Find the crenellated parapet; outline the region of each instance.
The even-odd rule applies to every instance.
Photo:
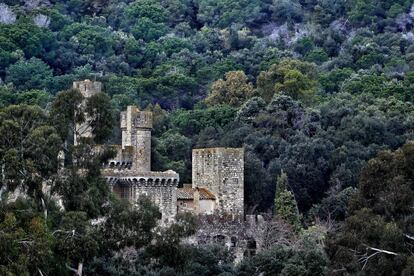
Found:
[[[163,224],[173,220],[177,212],[176,206],[177,198],[177,189],[179,181],[179,175],[173,171],[159,172],[144,172],[139,174],[135,174],[130,170],[126,170],[110,171],[104,170],[104,174],[113,191],[119,195],[122,198],[127,200],[133,204],[135,204],[140,197],[145,196],[150,198],[159,208],[163,216]]]
[[[120,171],[116,173],[109,173],[105,176],[108,182],[113,184],[118,181],[124,183],[122,184],[127,184],[139,186],[168,187],[166,186],[177,187],[179,182],[179,175],[173,171],[161,172],[152,172],[135,175],[131,174],[130,176],[126,171]]]

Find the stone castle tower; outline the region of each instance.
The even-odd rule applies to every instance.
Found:
[[[216,210],[219,212],[243,216],[244,214],[244,148],[210,148],[208,149],[193,149],[192,158],[192,184],[193,188],[206,188],[216,196]]]
[[[121,119],[122,141],[122,149],[124,150],[128,147],[132,147],[136,149],[134,153],[134,169],[138,171],[145,172],[151,171],[150,165],[151,163],[151,140],[152,118],[152,113],[150,112],[140,111],[137,107],[133,106],[128,106],[126,111],[121,112]]]
[[[179,175],[173,170],[158,172],[151,171],[151,145],[152,113],[140,110],[135,106],[128,106],[126,110],[121,112],[120,125],[122,132],[122,144],[113,146],[117,153],[116,157],[105,165],[102,171],[113,191],[123,198],[135,204],[140,196],[146,195],[158,206],[163,216],[162,221],[168,222],[173,220],[178,211],[189,211],[199,214],[227,213],[242,218],[244,214],[244,148],[222,148],[194,149],[192,153],[192,175],[193,183],[178,189]],[[73,83],[73,88],[79,90],[86,99],[102,92],[102,83],[86,80]],[[93,134],[89,124],[90,118],[86,118],[85,123],[77,125],[77,131],[74,136],[75,146],[81,138],[90,138]],[[86,103],[82,103],[78,112],[83,112]]]
[[[121,112],[120,125],[122,132],[122,145],[116,146],[117,156],[107,164],[103,172],[110,184],[114,192],[118,194],[122,198],[129,200],[132,204],[136,203],[139,197],[144,195],[148,197],[159,207],[163,217],[163,222],[167,222],[173,220],[177,212],[176,204],[177,198],[177,190],[179,179],[179,175],[175,172],[171,170],[163,172],[157,172],[151,171],[151,141],[152,119],[152,113],[140,110],[135,106],[128,106],[126,111]]]
[[[73,89],[80,91],[85,99],[102,92],[102,83],[94,81],[87,80],[82,81],[78,81],[73,83]],[[76,146],[79,142],[79,139],[84,138],[92,138],[92,130],[89,123],[90,119],[86,116],[84,123],[76,125],[74,136],[74,143]],[[85,107],[86,103],[84,101],[79,108],[81,113]]]

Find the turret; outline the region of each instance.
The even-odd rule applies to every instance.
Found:
[[[135,106],[128,106],[126,111],[122,112],[121,113],[122,147],[123,150],[131,146],[134,150],[133,169],[140,172],[146,172],[151,170],[151,141],[152,119],[152,112],[141,111]]]

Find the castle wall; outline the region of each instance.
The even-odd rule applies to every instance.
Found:
[[[136,135],[135,148],[137,149],[135,153],[135,166],[134,168],[138,171],[143,172],[150,171],[151,169],[151,132],[150,130],[142,129],[137,129],[136,132],[135,137]]]
[[[267,225],[262,216],[247,215],[247,222],[242,219],[232,219],[231,216],[225,217],[214,215],[200,215],[198,222],[198,228],[195,234],[184,241],[190,244],[207,245],[216,245],[225,247],[233,253],[235,257],[235,263],[240,262],[245,256],[252,256],[262,249],[263,232],[267,230]]]
[[[217,210],[220,212],[243,216],[244,212],[244,150],[237,148],[211,148],[209,149],[194,149],[192,157],[193,166],[192,173],[193,187],[204,187],[211,191],[216,197]]]
[[[138,198],[143,195],[149,197],[159,208],[162,215],[162,222],[166,223],[173,221],[174,218],[177,212],[177,208],[176,204],[177,200],[177,186],[153,186],[137,185],[135,190],[135,194],[136,198]]]

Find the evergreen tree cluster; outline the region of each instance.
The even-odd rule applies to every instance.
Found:
[[[414,5],[408,0],[135,0],[3,0],[0,8],[0,275],[69,275],[79,270],[88,275],[411,275],[414,271],[412,214],[413,176],[414,78]],[[119,114],[130,104],[154,113],[152,168],[161,171],[172,169],[178,172],[183,183],[191,182],[191,149],[195,147],[245,147],[245,212],[272,214],[267,228],[272,239],[268,248],[235,266],[231,252],[222,247],[183,246],[181,241],[195,232],[196,218],[187,215],[177,218],[177,223],[166,229],[158,228],[159,210],[143,197],[135,208],[113,195],[100,173],[100,165],[114,155],[109,145],[120,141]],[[78,109],[84,99],[77,90],[67,90],[73,81],[87,78],[102,81],[106,93],[89,98],[81,113]],[[78,124],[85,122],[84,112],[93,119],[94,139],[85,139],[75,147],[72,138]],[[6,200],[19,193],[24,196],[15,200]]]

